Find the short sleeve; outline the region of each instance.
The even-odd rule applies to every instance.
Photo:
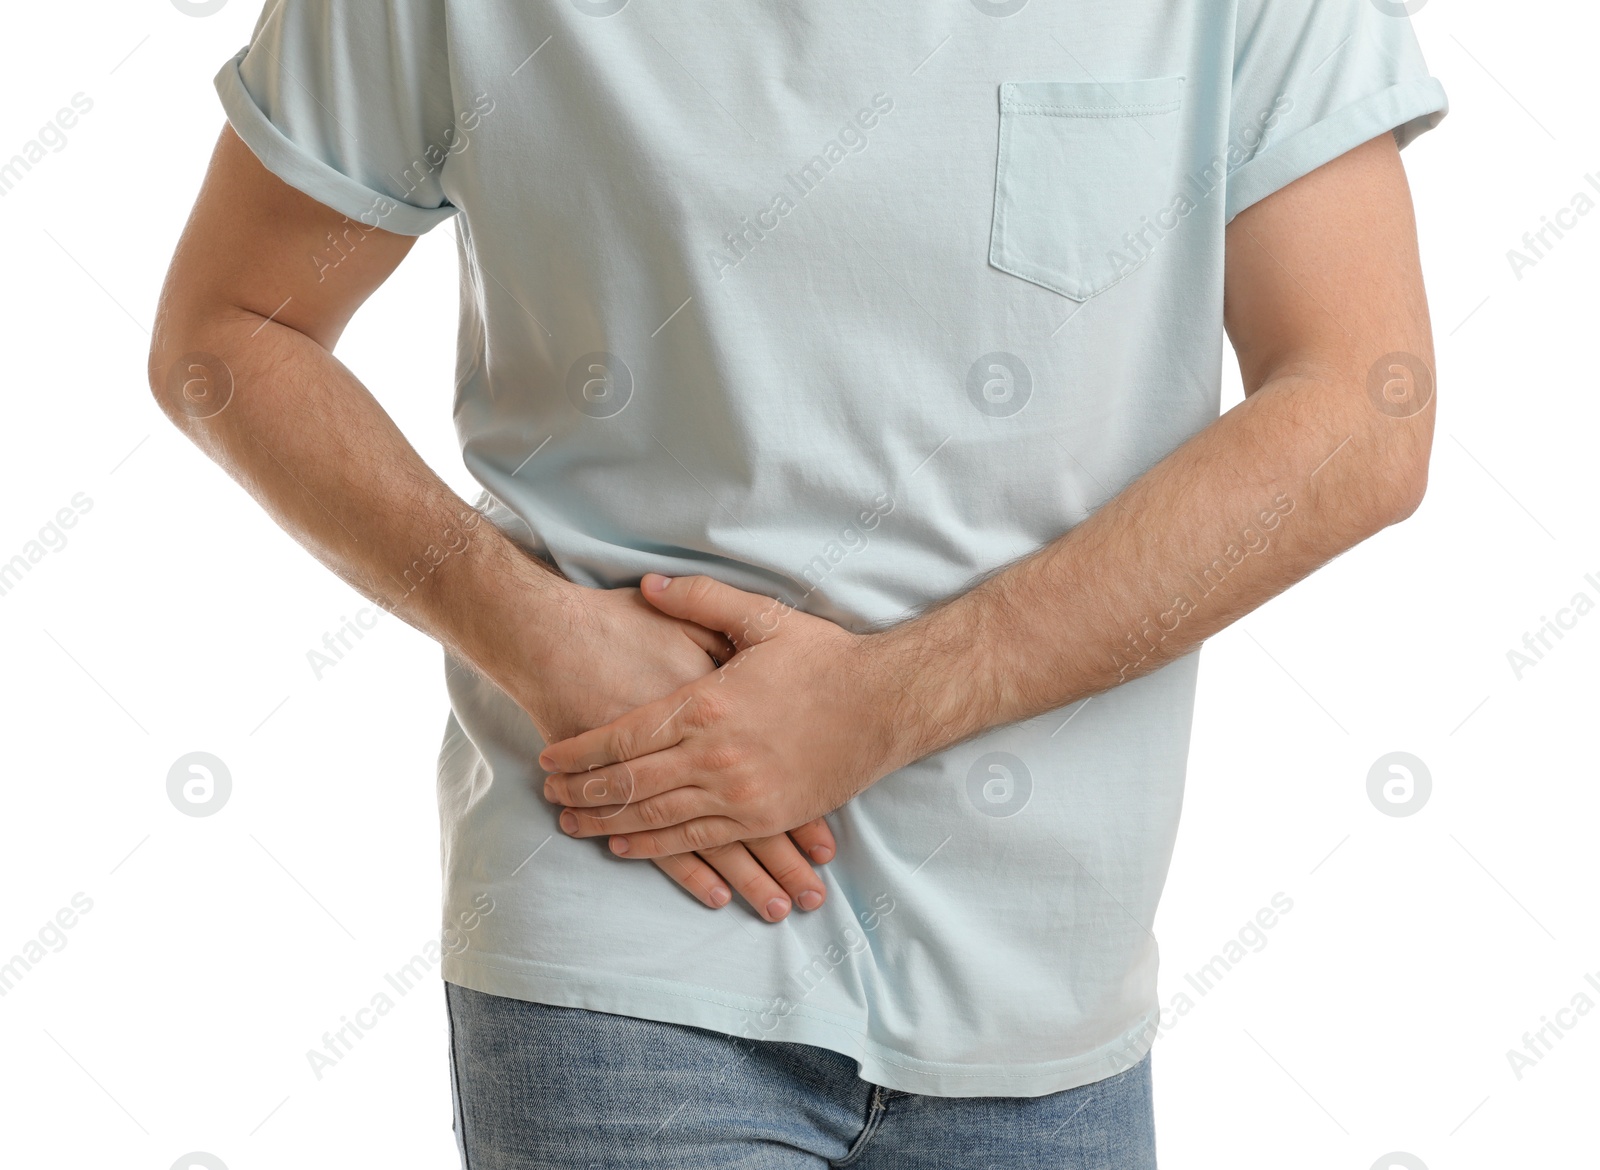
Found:
[[[1228,221],[1248,206],[1388,129],[1402,148],[1441,121],[1449,109],[1444,88],[1428,72],[1404,5],[1393,0],[1239,0],[1235,29],[1226,207]]]
[[[440,183],[444,167],[462,140],[452,96],[443,0],[267,0],[249,45],[224,64],[214,79],[228,122],[263,164],[286,183],[355,220],[402,234],[420,235],[455,213]]]

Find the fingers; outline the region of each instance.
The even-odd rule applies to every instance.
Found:
[[[789,835],[804,854],[817,864],[822,864],[831,860],[837,854],[837,846],[831,830],[824,819],[820,818],[790,831]]]
[[[691,702],[693,682],[662,699],[639,707],[602,726],[545,747],[538,757],[539,766],[546,772],[579,773],[665,749],[681,741],[684,725],[675,717]]]
[[[608,845],[613,854],[633,858],[652,858],[684,852],[699,852],[740,841],[749,836],[749,830],[730,818],[719,816],[703,816],[660,830],[635,832],[611,836]],[[588,814],[566,810],[562,815],[564,821],[569,814],[580,817]]]
[[[771,634],[779,619],[784,604],[766,596],[744,592],[704,575],[672,578],[653,573],[643,576],[639,590],[645,599],[663,612],[727,634],[739,649],[758,643]]]
[[[705,790],[694,787],[683,787],[631,804],[563,809],[559,816],[560,827],[567,835],[578,838],[634,833],[649,830],[667,831],[706,817],[709,802]],[[746,837],[750,829],[744,828],[730,836],[703,842],[707,846],[723,844]],[[737,825],[732,819],[718,817],[730,825]]]
[[[729,845],[706,849],[701,855],[765,921],[774,922],[782,920],[791,910],[794,898],[747,846],[755,843],[736,842]],[[795,891],[813,888],[796,882]],[[780,868],[790,871],[792,867],[779,861]],[[794,859],[804,866],[797,854]],[[819,880],[814,888],[821,889]]]
[[[822,906],[828,893],[820,877],[805,860],[788,834],[707,848],[702,854],[684,853],[653,858],[653,863],[704,905],[716,910],[731,901],[730,887],[767,922],[781,921],[796,904],[808,912]],[[820,821],[801,828],[815,836],[814,827],[819,825],[826,834],[827,826]]]
[[[806,861],[788,835],[781,834],[771,837],[748,840],[743,844],[767,872],[803,910],[810,911],[821,906],[826,896],[826,888],[820,877]]]
[[[685,635],[718,663],[726,663],[737,651],[731,640],[719,632],[689,621],[679,623]]]
[[[716,909],[726,905],[731,899],[731,894],[727,886],[715,870],[695,854],[683,854],[656,858],[653,863],[699,901],[711,908]]]
[[[648,799],[684,785],[682,752],[674,749],[580,773],[554,773],[546,777],[543,788],[544,797],[553,803],[574,808],[596,808],[606,806],[623,806]]]

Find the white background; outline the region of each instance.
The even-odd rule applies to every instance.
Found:
[[[234,1170],[282,1166],[454,1166],[442,991],[433,975],[319,1081],[305,1056],[438,932],[438,859],[433,767],[446,712],[439,650],[391,617],[318,681],[306,653],[365,603],[289,540],[158,412],[145,385],[145,355],[158,287],[222,120],[210,78],[248,39],[258,7],[241,0],[198,20],[163,0],[11,7],[0,76],[0,159],[21,148],[77,92],[94,101],[66,141],[3,196],[5,405],[0,560],[9,559],[79,492],[93,507],[0,603],[8,768],[0,841],[0,962],[20,951],[80,891],[93,906],[0,1000],[0,1124],[6,1165],[166,1169],[198,1149]],[[1595,730],[1600,613],[1586,617],[1519,681],[1506,654],[1580,591],[1600,602],[1594,463],[1597,213],[1518,280],[1505,253],[1600,173],[1591,76],[1596,17],[1575,0],[1528,9],[1473,0],[1433,0],[1414,18],[1430,67],[1449,92],[1452,114],[1407,152],[1438,342],[1440,410],[1430,489],[1422,509],[1212,640],[1204,653],[1185,822],[1159,920],[1164,1004],[1279,891],[1294,909],[1157,1043],[1154,1060],[1162,1166],[1369,1168],[1404,1150],[1430,1169],[1593,1164],[1600,1012],[1587,1016],[1518,1080],[1505,1054],[1583,990],[1600,1006],[1600,935],[1595,914]],[[456,286],[450,225],[428,234],[350,328],[339,350],[452,487],[473,495],[450,428]],[[173,761],[199,749],[225,760],[234,790],[217,816],[180,816],[165,792]],[[1415,816],[1384,816],[1366,793],[1373,761],[1399,749],[1426,762],[1433,795]]]

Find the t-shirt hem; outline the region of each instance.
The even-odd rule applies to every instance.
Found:
[[[421,208],[364,185],[302,149],[273,124],[248,91],[239,69],[248,47],[223,64],[213,81],[231,127],[269,171],[297,190],[356,221],[398,234],[421,235],[456,213],[457,208],[449,204],[436,208]]]
[[[778,1010],[778,1002],[661,979],[467,952],[445,955],[440,969],[444,981],[486,994],[696,1027],[749,1039],[807,1044],[840,1053],[856,1060],[861,1080],[899,1091],[939,1097],[1034,1097],[1075,1088],[1114,1076],[1138,1063],[1150,1051],[1156,1032],[1157,1006],[1118,1032],[1118,1038],[1089,1052],[1058,1060],[1017,1065],[967,1064],[923,1060],[868,1038],[860,1020],[803,1004],[788,1003],[787,1010]]]
[[[1242,210],[1387,130],[1394,132],[1398,147],[1405,147],[1420,134],[1438,125],[1448,111],[1448,99],[1438,79],[1427,77],[1394,85],[1344,108],[1261,152],[1227,177],[1226,215],[1229,222]]]

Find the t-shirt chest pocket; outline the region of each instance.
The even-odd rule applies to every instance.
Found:
[[[1136,268],[1141,251],[1131,250],[1123,236],[1139,231],[1141,215],[1152,216],[1176,197],[1172,185],[1184,81],[1182,76],[1140,80],[1096,82],[1024,81],[1000,85],[1000,133],[989,260],[993,266],[1082,302],[1106,290]]]

